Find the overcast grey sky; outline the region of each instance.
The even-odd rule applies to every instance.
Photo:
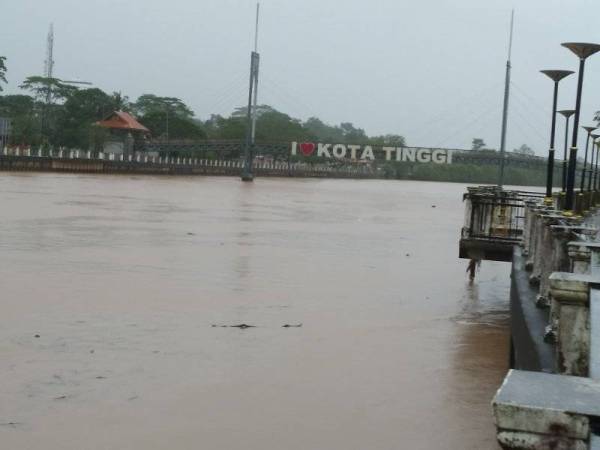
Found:
[[[426,146],[469,147],[473,137],[482,137],[490,147],[498,147],[510,12],[515,7],[515,33],[513,49],[513,78],[508,136],[508,150],[525,143],[543,155],[548,145],[552,82],[537,72],[542,68],[577,69],[577,58],[559,44],[568,41],[600,42],[599,0],[343,0],[262,0],[259,38],[261,65],[259,100],[302,120],[314,115],[334,125],[347,120],[365,129],[368,134],[396,133],[405,135],[409,145]],[[15,93],[26,76],[42,73],[45,54],[45,40],[50,21],[55,25],[55,77],[88,80],[105,91],[120,91],[133,99],[144,93],[180,97],[204,120],[211,113],[227,114],[246,101],[249,55],[253,45],[255,0],[3,0],[0,30],[0,54],[8,57],[8,93]],[[600,108],[600,54],[587,61],[581,123],[590,124],[594,111]],[[576,84],[575,75],[561,82],[559,109],[573,108]],[[562,119],[558,140],[562,143]]]

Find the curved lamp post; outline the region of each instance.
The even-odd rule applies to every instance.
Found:
[[[553,181],[554,165],[554,158],[555,150],[554,145],[555,139],[556,117],[558,86],[560,80],[574,73],[573,71],[565,70],[541,70],[540,72],[546,75],[554,81],[553,102],[552,112],[551,129],[550,145],[547,166],[546,193],[546,201],[551,203]]]
[[[564,147],[562,167],[562,192],[565,192],[566,187],[567,175],[567,152],[568,144],[569,124],[569,120],[571,116],[575,113],[575,110],[561,110],[557,112],[566,118],[565,134],[564,143]]]
[[[573,210],[574,202],[575,169],[577,154],[577,142],[582,91],[585,61],[587,58],[600,50],[600,45],[591,43],[563,43],[562,45],[570,50],[579,57],[580,62],[579,67],[577,91],[574,121],[573,134],[570,151],[567,181],[565,209],[570,212]]]
[[[585,184],[585,180],[587,164],[587,159],[590,137],[591,139],[591,132],[598,128],[594,126],[583,126],[582,128],[586,130],[588,134],[586,141],[586,148],[584,156],[584,164],[582,169],[580,189],[580,193],[584,191]],[[593,157],[593,148],[592,151],[589,174],[589,178],[591,179],[591,172]],[[589,188],[588,186],[588,190],[590,190]],[[588,185],[589,187],[589,182]]]

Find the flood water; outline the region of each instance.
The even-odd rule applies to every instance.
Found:
[[[462,184],[366,180],[258,179],[249,185],[234,178],[125,176],[1,173],[0,184],[0,448],[57,450],[202,449],[291,450],[497,449],[490,402],[507,370],[509,263],[484,262],[472,285],[465,274],[467,261],[458,259],[458,239],[463,219]],[[219,327],[245,323],[256,327],[245,329]]]

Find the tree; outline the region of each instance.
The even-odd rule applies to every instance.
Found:
[[[160,97],[153,94],[143,94],[131,106],[134,113],[139,116],[145,116],[149,114],[156,114],[161,113],[166,117],[167,113],[171,117],[191,118],[195,115],[191,110],[181,99],[174,97]]]
[[[276,109],[268,105],[262,104],[264,105],[256,105],[256,116],[258,120],[263,114],[267,113],[278,112]],[[242,106],[234,109],[230,117],[239,118],[246,118],[247,116],[248,106]]]
[[[483,139],[479,138],[474,138],[472,142],[472,150],[478,150],[485,149],[486,145]]]
[[[405,139],[403,136],[394,134],[387,134],[380,136],[376,136],[369,138],[369,143],[373,145],[386,146],[402,147],[406,145]]]
[[[115,110],[115,105],[114,98],[97,88],[78,90],[71,95],[58,113],[57,125],[58,133],[55,140],[57,144],[73,148],[88,148],[93,132],[93,124]]]
[[[0,82],[2,82],[6,84],[7,83],[6,74],[7,70],[5,62],[6,61],[6,57],[2,56],[0,56]],[[0,83],[0,92],[4,91],[3,90],[2,84]]]
[[[536,154],[535,153],[530,147],[525,144],[522,144],[518,149],[514,149],[513,152],[521,155],[528,156],[533,156]]]
[[[312,137],[313,140],[328,142],[334,142],[339,143],[344,142],[344,132],[338,127],[332,126],[325,123],[316,117],[311,117],[305,121],[303,125],[304,127]]]
[[[257,120],[256,139],[267,141],[281,141],[304,140],[310,137],[309,134],[298,119],[294,119],[286,114],[275,111],[263,113]]]
[[[0,96],[0,115],[11,118],[11,135],[10,142],[13,144],[36,144],[39,140],[39,121],[36,114],[34,99],[30,96],[26,95],[9,95],[5,96]]]
[[[77,87],[63,83],[60,79],[38,76],[29,76],[20,86],[21,89],[30,91],[39,102],[43,102],[50,104],[57,102],[61,102],[65,100],[71,95],[79,89]]]
[[[246,122],[245,118],[239,117],[234,117],[224,118],[218,115],[213,123],[213,138],[218,139],[236,139],[240,140],[245,138],[246,132]]]
[[[158,111],[152,111],[141,117],[140,122],[149,129],[154,137],[180,139],[202,139],[206,138],[206,133],[201,125],[186,117],[182,117],[178,115],[174,115],[169,118],[168,127],[169,125],[167,137],[167,124],[164,112]]]
[[[345,142],[349,143],[365,141],[368,138],[363,129],[355,128],[352,123],[348,122],[344,122],[340,124],[341,131],[342,130]]]
[[[131,111],[131,104],[129,100],[129,97],[125,95],[125,96],[120,93],[122,92],[114,92],[111,96],[112,107],[113,111]]]

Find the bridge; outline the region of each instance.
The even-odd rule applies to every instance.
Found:
[[[5,147],[0,154],[0,170],[19,171],[48,171],[98,173],[125,173],[183,175],[213,175],[238,176],[243,168],[243,161],[239,159],[215,159],[172,156],[150,156],[146,154],[126,155],[121,154],[73,150],[57,150],[47,151],[27,149],[23,150],[17,149],[9,153]],[[344,178],[375,178],[380,177],[373,167],[366,165],[345,165],[320,163],[314,164],[310,163],[286,161],[284,162],[265,159],[255,159],[253,164],[254,173],[261,176],[313,177]]]
[[[219,158],[237,158],[243,154],[244,144],[243,140],[180,140],[176,141],[155,140],[145,143],[144,152],[157,152],[161,154],[187,156],[213,155]],[[503,158],[499,152],[492,150],[478,150],[447,148],[413,147],[406,145],[406,149],[419,149],[452,151],[454,164],[467,164],[500,166]],[[256,142],[254,149],[255,155],[262,155],[284,160],[290,156],[290,142],[280,141],[268,142]],[[547,159],[543,157],[522,155],[517,153],[507,152],[504,159],[508,167],[534,168],[542,170],[546,169]],[[557,163],[557,171],[560,164]],[[368,141],[365,145],[369,145]]]

